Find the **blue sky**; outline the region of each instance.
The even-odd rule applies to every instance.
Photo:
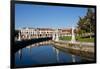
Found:
[[[38,28],[36,27],[41,28],[67,28],[75,26],[74,27],[76,26],[79,19],[79,15],[81,17],[83,17],[85,14],[86,16],[87,8],[72,7],[68,7],[52,6],[37,5],[23,4],[16,4],[15,7],[15,26],[16,30],[17,28],[28,27]]]

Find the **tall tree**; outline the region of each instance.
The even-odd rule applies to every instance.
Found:
[[[78,28],[79,30],[82,34],[87,32],[87,33],[94,33],[95,29],[95,20],[94,9],[90,8],[88,8],[87,11],[86,15],[82,18],[83,17],[79,17],[79,20],[77,26],[78,24]],[[91,34],[90,34],[90,38],[91,38]]]

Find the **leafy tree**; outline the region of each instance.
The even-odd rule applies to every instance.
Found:
[[[90,8],[88,8],[87,11],[86,16],[82,17],[84,18],[80,17],[79,16],[79,20],[77,25],[79,26],[77,27],[79,31],[78,33],[84,34],[84,33],[94,33],[95,29],[95,20],[94,9]],[[91,34],[90,34],[90,38],[91,38]]]

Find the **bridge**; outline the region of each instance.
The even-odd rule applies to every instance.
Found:
[[[15,51],[14,49],[15,52],[18,51],[18,50],[23,48],[29,45],[34,44],[45,41],[54,40],[55,41],[59,41],[58,29],[57,31],[56,29],[53,33],[48,35],[47,33],[44,37],[44,34],[43,36],[41,35],[40,37],[40,34],[34,35],[37,37],[34,37],[30,34],[32,33],[27,33],[26,35],[24,31],[24,33],[21,31],[18,32],[18,37],[19,38],[15,39],[15,46],[14,47]],[[23,39],[23,37],[24,37],[24,38]]]
[[[53,38],[49,37],[45,37],[47,38],[36,38],[28,40],[27,38],[27,40],[15,41],[14,52],[17,52],[18,50],[23,48],[29,45],[35,44],[40,42],[47,41],[51,40]]]

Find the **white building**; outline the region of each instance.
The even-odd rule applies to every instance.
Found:
[[[23,29],[19,29],[20,33],[20,34],[21,39],[27,39],[38,38],[51,37],[52,37],[55,31],[55,29],[47,28],[21,28]],[[71,35],[70,30],[71,29],[58,29],[58,32],[59,36],[66,36]]]

